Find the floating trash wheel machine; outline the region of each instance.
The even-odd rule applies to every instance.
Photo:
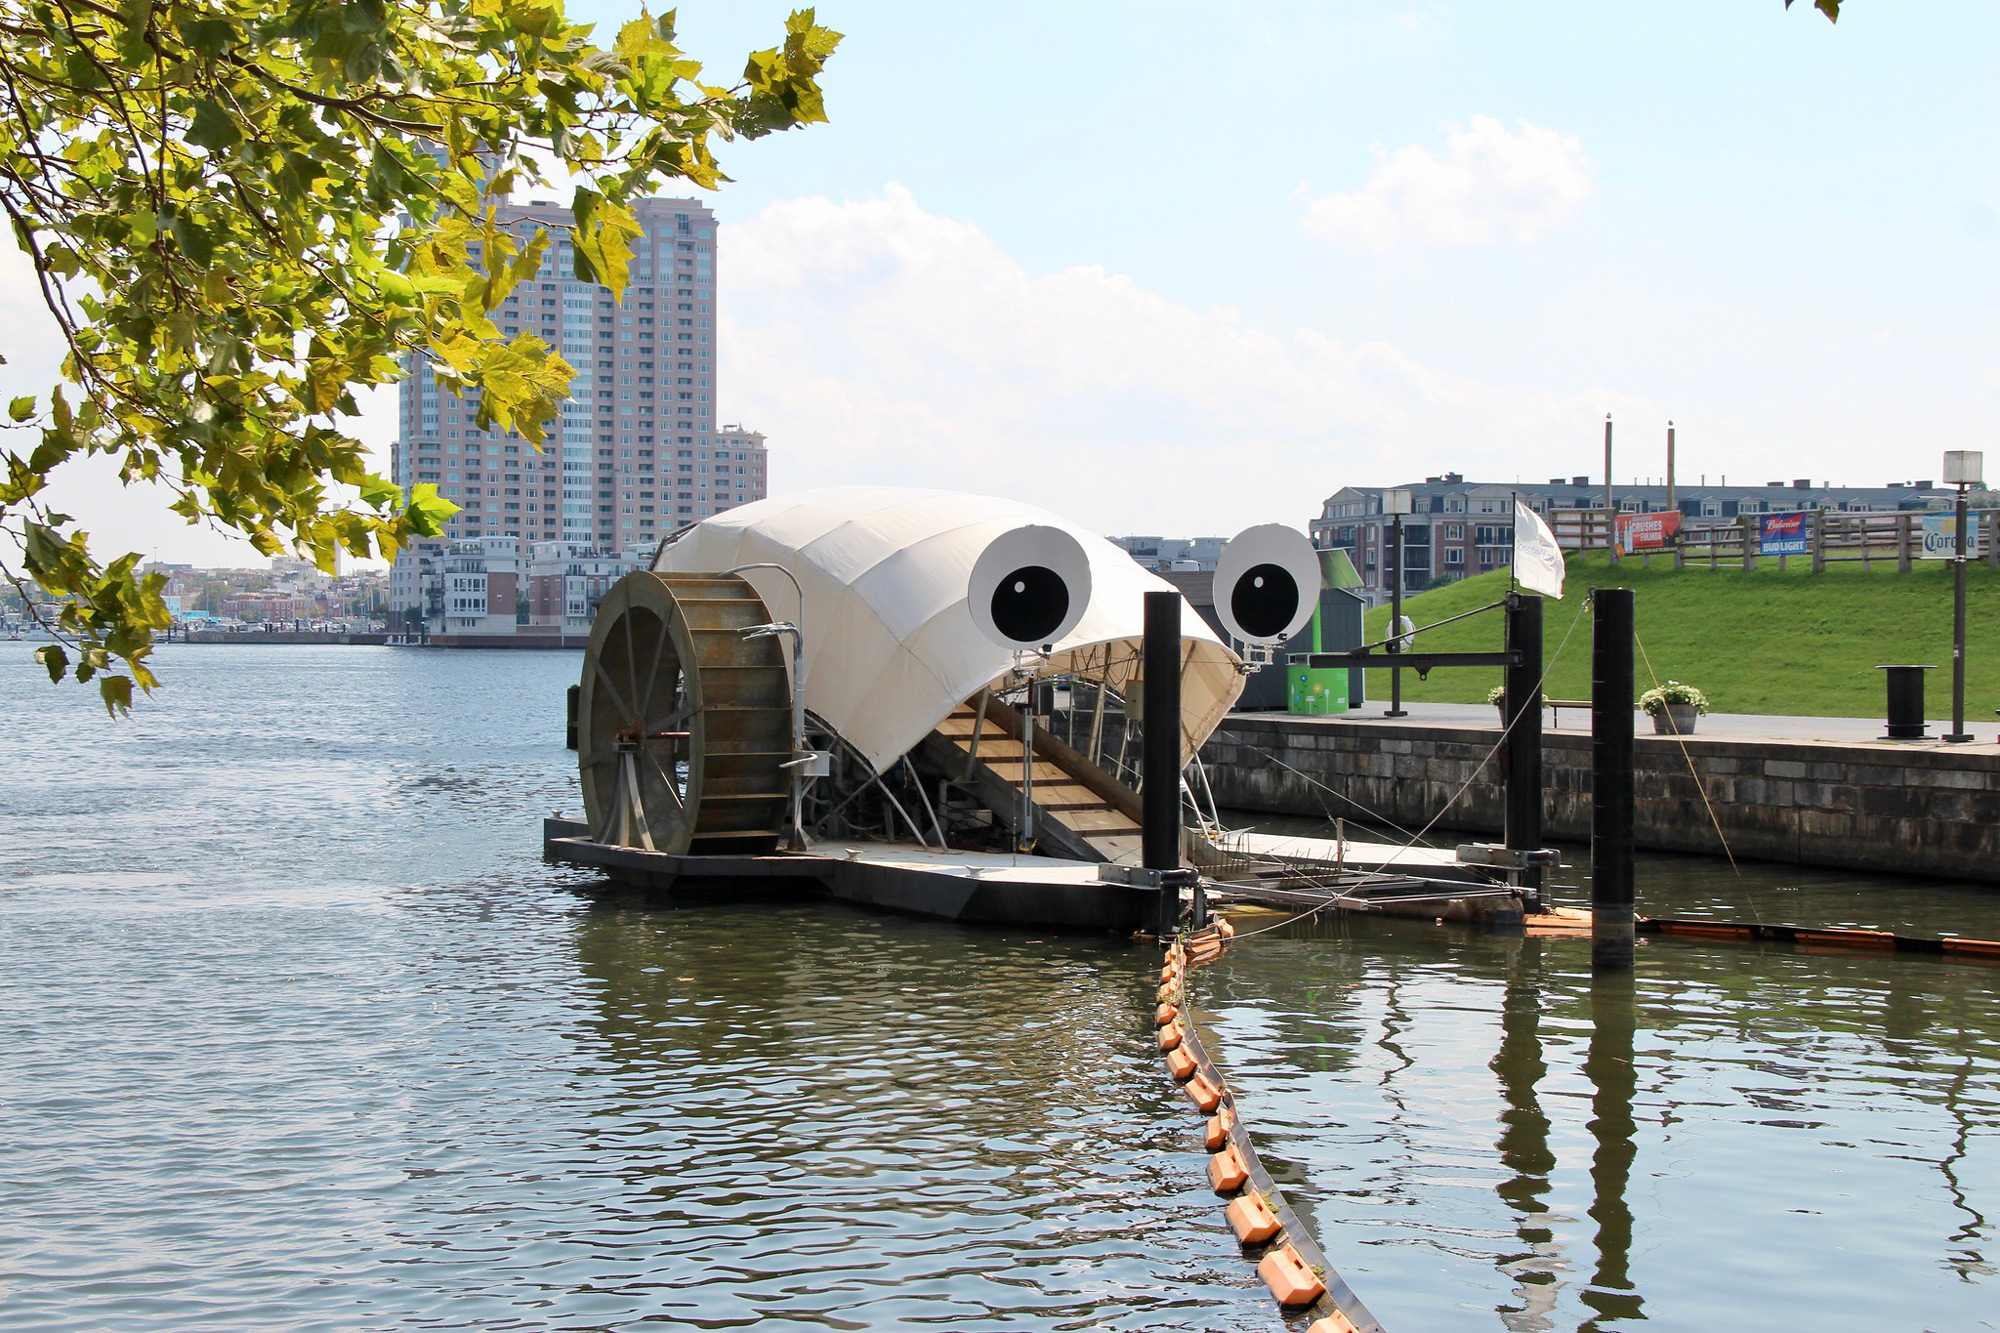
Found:
[[[954,714],[973,708],[993,726],[1032,679],[1087,678],[1115,698],[1137,683],[1143,595],[1167,586],[1109,543],[1031,506],[984,497],[882,488],[846,488],[747,505],[688,528],[661,546],[651,565],[612,584],[598,604],[579,683],[571,692],[571,743],[578,755],[587,839],[602,846],[694,860],[805,852],[816,842],[858,834],[945,852],[951,818],[937,781],[950,777],[952,803],[995,801],[1004,808],[985,825],[1005,853],[1025,852],[1047,820],[1030,786],[1052,760],[1022,765],[1020,736],[977,750],[979,765],[1016,759],[1002,791],[968,794],[964,759],[944,774],[923,766]],[[1179,738],[1184,763],[1240,693],[1239,659],[1191,615],[1182,660],[1187,707]],[[1069,854],[1102,860],[1072,838]]]

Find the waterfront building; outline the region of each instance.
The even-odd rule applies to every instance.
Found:
[[[366,621],[379,619],[384,612],[387,578],[383,571],[365,568],[329,576],[310,563],[277,556],[267,568],[199,568],[187,563],[145,562],[139,572],[162,575],[166,581],[161,594],[175,620],[209,620],[225,616],[251,621]]]
[[[649,542],[636,543],[614,552],[602,551],[589,540],[524,543],[518,538],[499,535],[449,543],[429,561],[419,585],[424,628],[434,641],[458,642],[469,638],[510,639],[523,644],[573,644],[588,637],[598,604],[610,587],[627,574],[650,566],[657,545]],[[406,622],[391,632],[406,632],[415,627]]]
[[[445,551],[442,563],[443,618],[439,628],[451,634],[512,634],[517,623],[519,539],[512,537],[482,537],[454,543]]]
[[[1109,537],[1113,544],[1125,550],[1141,565],[1156,572],[1212,572],[1226,542],[1223,537],[1204,537],[1177,539],[1154,536]]]
[[[1512,554],[1514,499],[1553,519],[1565,510],[1603,510],[1604,484],[1587,476],[1551,479],[1545,484],[1468,482],[1461,473],[1450,472],[1398,487],[1344,487],[1327,498],[1309,528],[1315,547],[1347,549],[1363,580],[1362,592],[1373,604],[1390,599],[1392,516],[1382,513],[1383,491],[1402,488],[1411,492],[1412,512],[1403,518],[1404,592],[1413,593],[1509,565]],[[1732,520],[1740,516],[1819,509],[1842,512],[1950,511],[1957,491],[1923,480],[1864,487],[1816,486],[1808,479],[1752,485],[1709,484],[1706,479],[1676,484],[1673,508],[1692,520]],[[1620,513],[1653,513],[1669,509],[1666,485],[1613,484],[1613,497]]]
[[[538,272],[515,288],[493,313],[504,336],[533,333],[558,350],[575,371],[571,392],[539,451],[517,432],[478,429],[476,398],[463,402],[439,385],[424,357],[411,356],[399,392],[399,436],[392,448],[392,476],[403,487],[430,482],[460,507],[438,539],[414,542],[400,552],[391,575],[391,630],[404,631],[422,624],[452,634],[516,633],[515,626],[552,624],[536,614],[525,622],[494,608],[494,578],[520,588],[524,550],[532,586],[536,547],[559,543],[564,564],[618,562],[630,548],[654,549],[663,537],[700,519],[768,495],[767,441],[755,430],[717,424],[716,221],[710,209],[691,199],[650,198],[634,205],[643,233],[635,243],[624,298],[574,276],[569,209],[541,201],[501,206],[497,221],[527,243],[539,226],[551,229],[551,244]],[[485,570],[487,610],[470,610],[481,597],[471,560],[490,558],[506,565]]]
[[[557,636],[573,640],[588,636],[599,602],[612,585],[628,573],[649,567],[656,549],[652,544],[631,545],[618,552],[601,552],[584,542],[543,542],[531,547],[527,568],[527,619],[520,632],[546,637]]]

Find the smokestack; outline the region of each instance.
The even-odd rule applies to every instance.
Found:
[[[1613,493],[1612,469],[1613,461],[1613,426],[1611,414],[1607,412],[1604,429],[1606,536],[1610,562],[1614,565],[1619,561],[1615,537],[1616,509]]]
[[[1666,462],[1666,510],[1670,512],[1677,510],[1675,477],[1676,461],[1675,457],[1676,445],[1676,435],[1674,423],[1670,420],[1668,424]]]

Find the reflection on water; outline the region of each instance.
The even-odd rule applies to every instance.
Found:
[[[0,662],[0,1323],[4,1328],[809,1327],[1276,1329],[1282,1324],[1230,1240],[1202,1174],[1197,1121],[1171,1091],[1148,1040],[1150,954],[1118,942],[959,929],[804,902],[635,902],[537,857],[539,815],[576,804],[559,725],[576,654],[174,647],[165,658],[174,687],[126,726]],[[1665,940],[1645,945],[1629,984],[1593,986],[1583,943],[1481,937],[1410,923],[1329,921],[1249,939],[1194,982],[1266,1160],[1344,1273],[1390,1328],[1991,1327],[2000,1029],[1992,968]],[[1638,877],[1647,909],[2000,934],[1991,893],[1685,862],[1652,862]]]
[[[1333,921],[1258,937],[1202,976],[1220,1055],[1259,1138],[1287,1165],[1295,1200],[1308,1205],[1329,1253],[1389,1328],[1494,1327],[1524,1330],[1657,1326],[1991,1327],[1995,1308],[1992,1214],[2000,1192],[2000,1018],[1991,969],[1915,958],[1866,957],[1657,941],[1642,947],[1635,977],[1592,982],[1586,941],[1449,937],[1420,923]]]
[[[812,904],[708,901],[667,908],[598,895],[593,878],[539,861],[539,816],[575,804],[573,758],[561,748],[562,695],[577,655],[197,646],[163,653],[173,687],[128,726],[108,726],[77,690],[53,695],[24,670],[0,673],[0,1277],[0,1327],[11,1328],[797,1327],[1270,1329],[1269,1300],[1231,1242],[1203,1178],[1197,1128],[1148,1046],[1151,954],[1122,943],[967,931]]]
[[[1019,1325],[1025,1327],[1269,1326],[1233,1247],[1217,1243],[1195,1162],[1185,1155],[1190,1124],[1135,1035],[1147,1029],[1151,1005],[1140,956],[1090,941],[1009,938],[807,904],[774,911],[709,902],[670,915],[631,905],[606,906],[578,923],[580,972],[602,1005],[579,1049],[590,1075],[613,1092],[602,1108],[604,1134],[591,1137],[653,1228],[687,1237],[670,1313],[706,1324],[794,1316],[844,1327]]]

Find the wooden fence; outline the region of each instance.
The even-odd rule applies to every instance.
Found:
[[[1724,519],[1683,518],[1674,546],[1624,555],[1649,567],[1652,558],[1671,558],[1675,568],[1754,568],[1759,558],[1776,560],[1782,570],[1790,559],[1809,560],[1813,571],[1822,572],[1829,563],[1892,563],[1905,572],[1922,556],[1922,511],[1844,513],[1822,509],[1806,511],[1807,555],[1759,555],[1758,514]],[[1604,550],[1610,545],[1609,510],[1554,510],[1548,516],[1560,546],[1567,550]],[[1978,537],[1979,558],[2000,569],[2000,510],[1973,510],[1969,518]]]

